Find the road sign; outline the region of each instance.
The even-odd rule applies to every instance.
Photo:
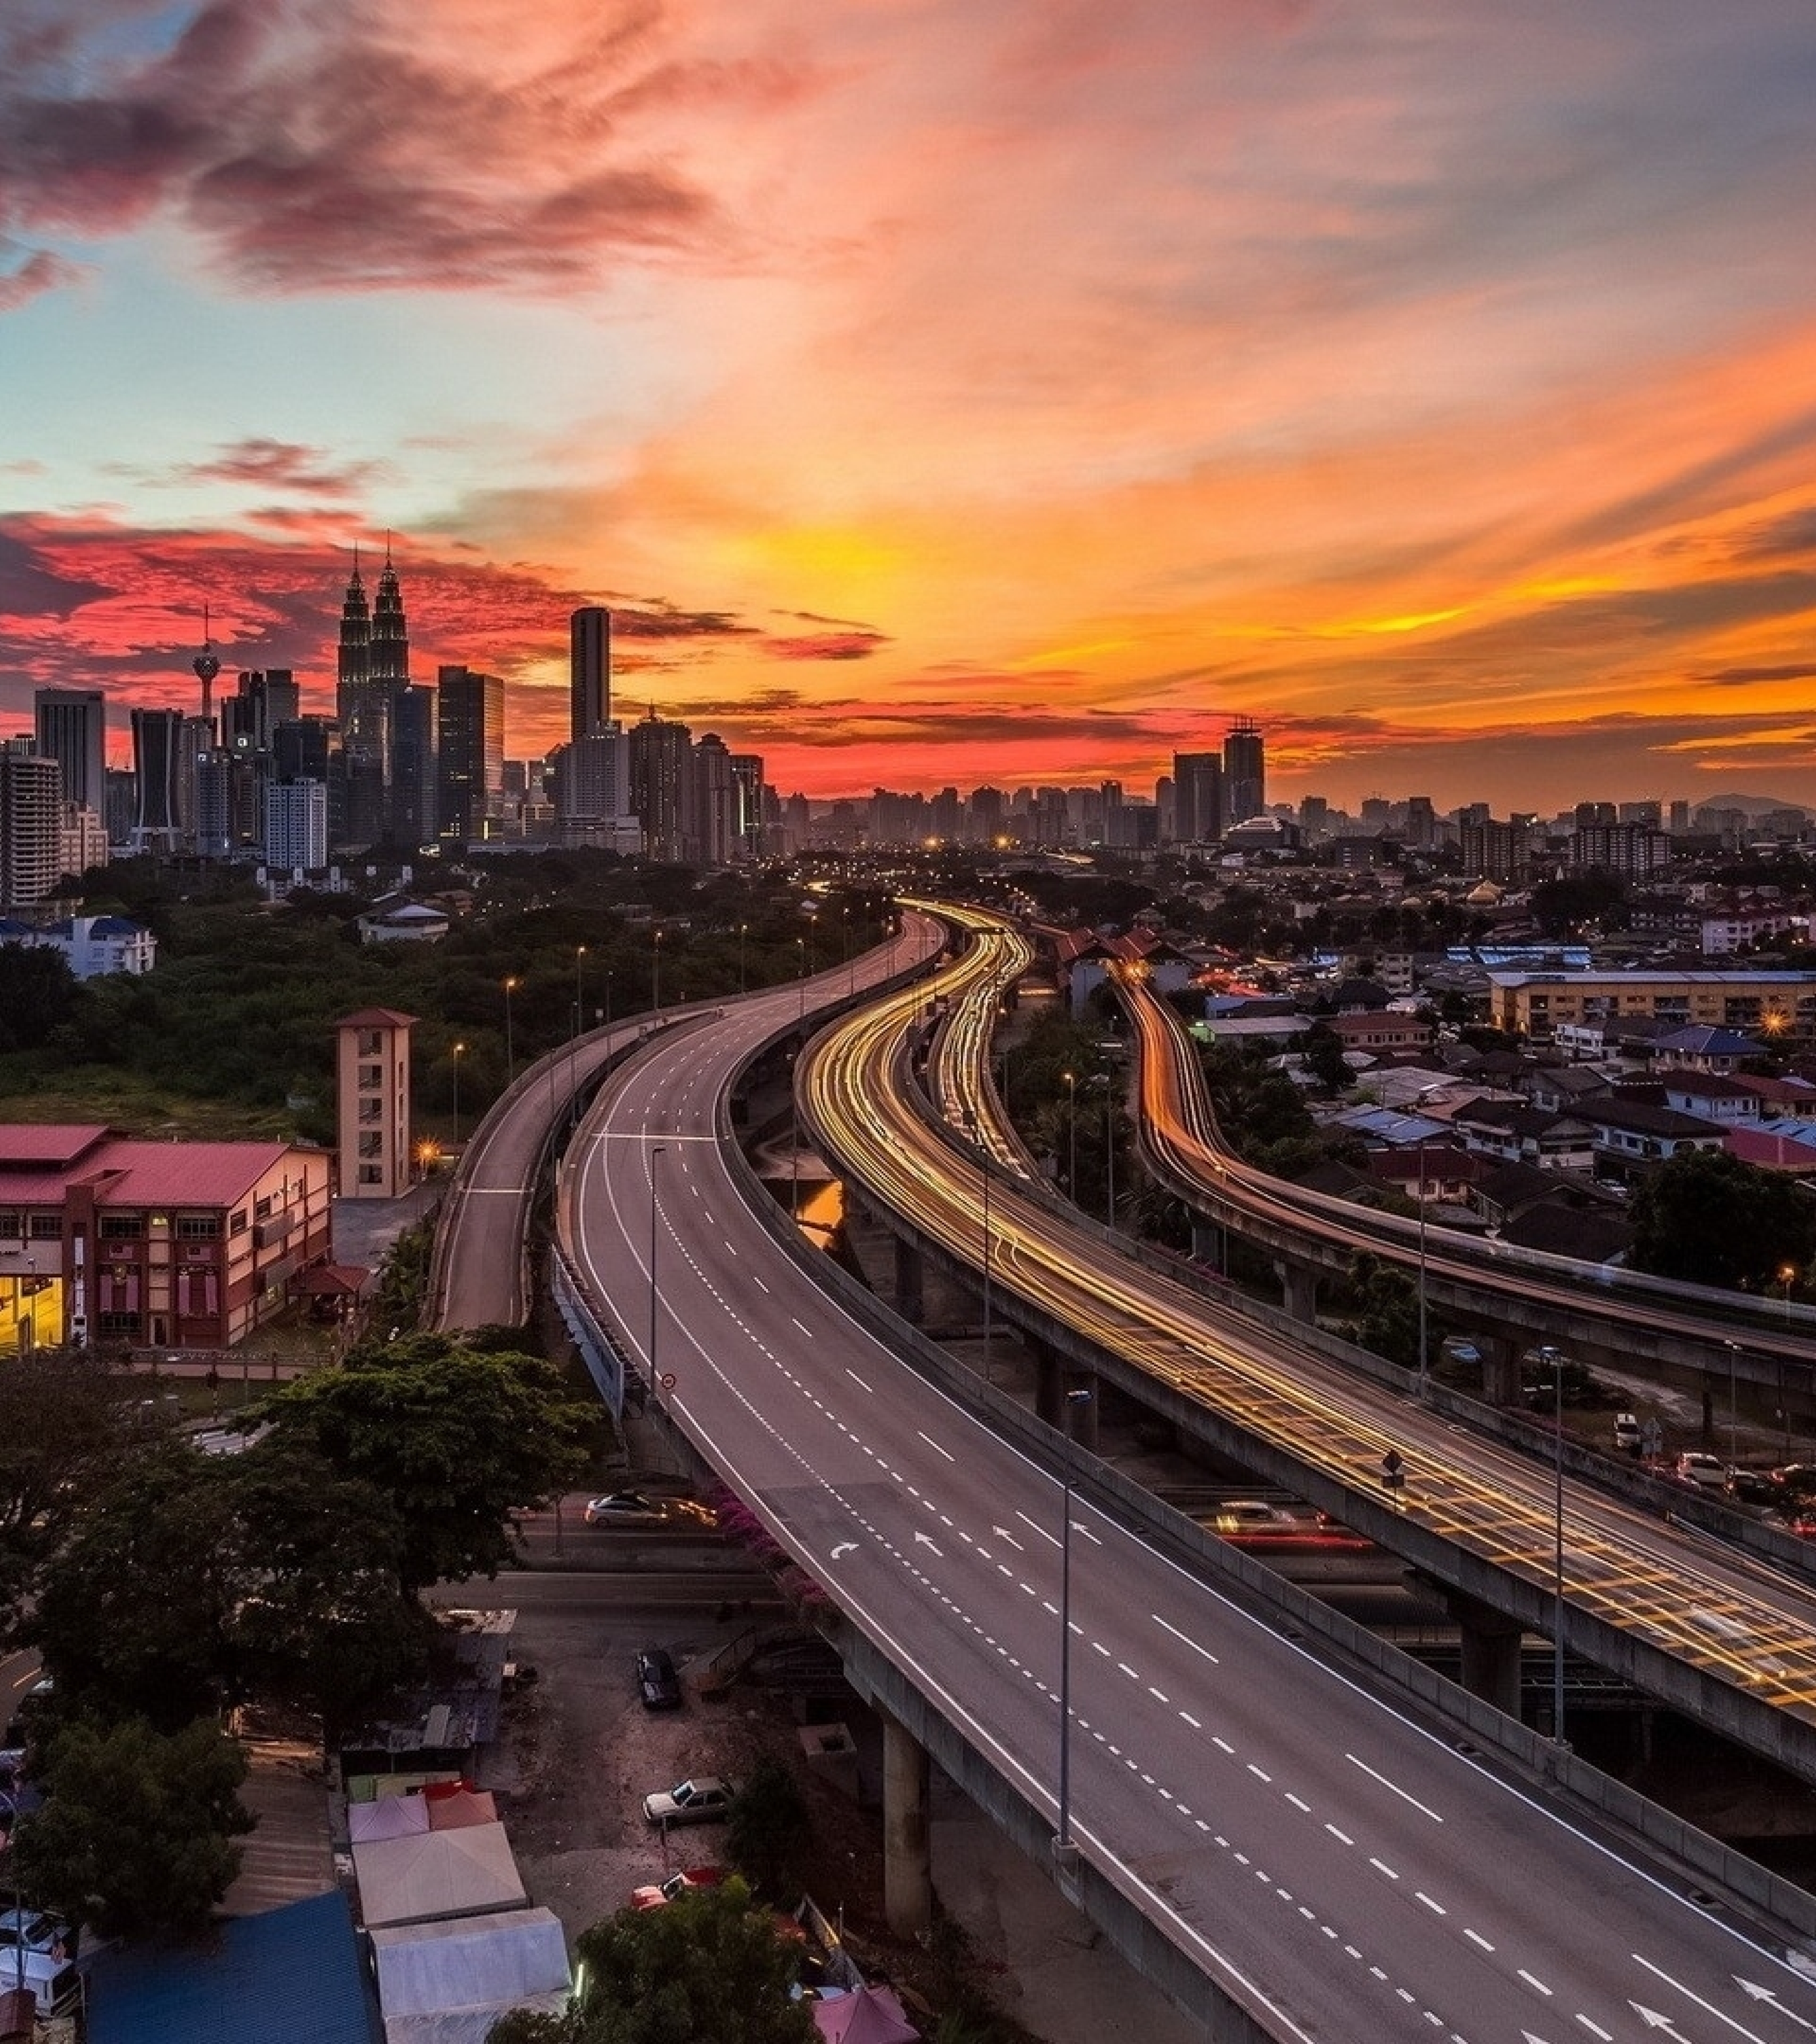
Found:
[[[665,1372],[661,1374],[660,1380],[661,1388],[666,1391],[673,1389],[677,1383],[677,1377],[674,1373]]]
[[[1396,1489],[1403,1485],[1405,1480],[1403,1458],[1396,1450],[1390,1449],[1381,1460],[1383,1484],[1389,1489]]]

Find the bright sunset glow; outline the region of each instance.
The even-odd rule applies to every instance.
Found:
[[[567,613],[583,601],[614,608],[618,713],[658,709],[761,755],[783,793],[1119,778],[1134,792],[1248,714],[1266,731],[1272,795],[1425,794],[1506,806],[1736,793],[1816,803],[1816,12],[1806,0],[8,0],[0,13],[0,736],[28,727],[35,686],[106,686],[121,729],[129,702],[187,703],[205,602],[225,669],[294,667],[310,710],[332,708],[334,627],[352,548],[394,541],[421,680],[450,660],[504,674],[514,755],[565,735]]]

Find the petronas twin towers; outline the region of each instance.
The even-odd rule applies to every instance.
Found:
[[[347,795],[346,837],[353,844],[421,841],[421,833],[399,809],[414,811],[419,805],[408,793],[410,782],[432,782],[432,736],[427,728],[433,692],[423,689],[421,705],[412,703],[408,626],[398,578],[387,549],[374,599],[369,605],[356,555],[344,599],[339,632],[337,711],[341,729]],[[417,736],[411,727],[421,720],[429,751],[419,759]]]

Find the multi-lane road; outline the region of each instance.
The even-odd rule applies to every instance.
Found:
[[[1071,1828],[1086,1858],[1272,2036],[1364,2044],[1429,2036],[1453,2043],[1800,2044],[1816,2026],[1816,1992],[1777,1950],[1704,1910],[1185,1574],[1113,1519],[1080,1500],[1071,1516]],[[561,1206],[569,1247],[680,1424],[812,1577],[1035,1807],[1056,1815],[1062,1493],[1054,1474],[1010,1448],[845,1313],[747,1203],[748,1180],[726,1152],[724,1101],[740,1062],[787,1018],[774,998],[745,1002],[674,1041],[658,1038],[608,1082],[565,1167]],[[874,1103],[840,1098],[838,1116],[872,1118]]]

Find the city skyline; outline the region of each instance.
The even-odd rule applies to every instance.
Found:
[[[394,554],[410,592],[414,678],[456,663],[503,676],[514,754],[544,750],[568,724],[568,615],[591,602],[613,609],[615,713],[673,718],[764,757],[774,784],[818,798],[991,781],[1148,782],[1249,716],[1266,728],[1272,792],[1556,809],[1580,799],[1816,799],[1810,614],[1816,594],[1816,291],[1799,251],[1816,167],[1816,20],[1786,0],[1744,0],[1717,16],[1678,0],[1472,13],[1441,5],[1137,4],[1122,12],[849,1],[808,17],[768,0],[614,13],[551,5],[528,23],[495,0],[266,10],[234,0],[86,0],[11,10],[0,30],[0,311],[20,402],[0,433],[0,717],[23,728],[39,687],[107,691],[117,760],[130,706],[190,706],[204,604],[228,668],[294,667],[310,712],[333,707],[336,605],[355,547]]]

